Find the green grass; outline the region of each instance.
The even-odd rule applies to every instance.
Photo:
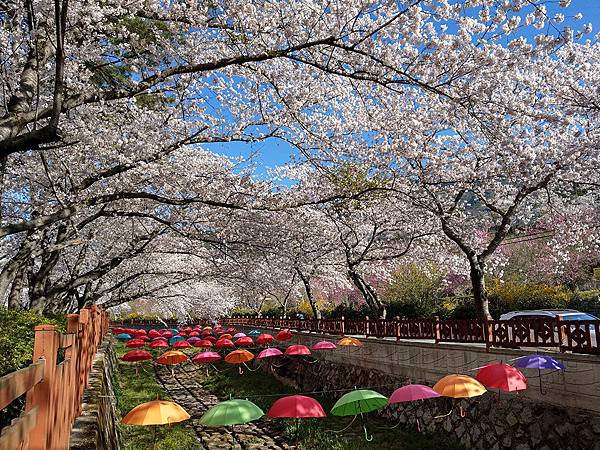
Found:
[[[152,364],[144,363],[137,376],[133,366],[119,360],[114,385],[117,402],[117,413],[121,419],[133,408],[142,403],[158,399],[170,399],[156,380]],[[158,449],[165,450],[188,450],[200,448],[194,432],[185,422],[179,424],[156,426],[156,444]],[[153,439],[154,427],[148,426],[135,426],[119,424],[121,436],[121,447],[125,450],[145,450],[153,448]],[[118,358],[129,350],[119,343],[116,348]]]
[[[437,450],[449,449],[458,450],[464,447],[440,433],[419,433],[412,428],[400,428],[390,429],[391,425],[388,421],[371,414],[367,418],[367,429],[374,439],[370,442],[365,441],[360,419],[358,419],[344,432],[336,433],[331,430],[341,430],[347,426],[353,418],[328,417],[321,419],[310,419],[301,421],[298,437],[299,447],[305,450],[351,450],[384,449]],[[294,394],[296,391],[261,371],[253,372],[246,370],[241,376],[230,366],[218,363],[217,368],[223,371],[216,373],[213,369],[208,377],[200,370],[196,376],[206,389],[223,399],[227,399],[230,395],[235,398],[246,398],[259,406],[266,413],[275,400],[281,397],[272,394]],[[292,441],[295,437],[295,423],[291,420],[276,419],[281,431]],[[318,394],[309,394],[321,403],[327,414],[336,401]]]

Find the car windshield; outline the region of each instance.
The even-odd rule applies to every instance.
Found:
[[[564,316],[562,320],[569,320],[567,321],[576,320],[598,320],[598,318],[589,314],[582,313],[578,313],[576,314],[569,314]]]

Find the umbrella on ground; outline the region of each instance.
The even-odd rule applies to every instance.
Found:
[[[155,340],[150,344],[150,348],[167,348],[169,347],[168,343],[164,340]]]
[[[292,333],[288,330],[280,330],[275,337],[276,340],[281,341],[286,341],[291,339],[292,337]]]
[[[210,351],[206,351],[208,352],[202,352],[197,354],[193,356],[192,361],[199,364],[205,363],[209,363],[217,361],[221,359],[221,357],[218,353]]]
[[[247,335],[245,333],[239,332],[234,335],[233,336],[234,339],[243,338],[241,337],[246,337]]]
[[[296,431],[296,437],[298,436],[299,428],[299,419],[304,418],[321,418],[326,416],[326,415],[320,403],[316,400],[310,397],[299,395],[291,395],[279,399],[272,405],[267,414],[269,417],[276,418],[291,418],[295,419]]]
[[[186,340],[192,345],[193,345],[202,340],[201,338],[193,336],[194,337],[190,337]]]
[[[279,349],[271,347],[272,348],[267,348],[259,353],[257,357],[258,359],[262,359],[280,356],[284,355],[283,354]]]
[[[169,339],[169,344],[172,345],[173,345],[178,342],[181,341],[185,340],[185,337],[181,336],[175,336]]]
[[[134,338],[135,339],[131,339],[124,345],[128,348],[138,348],[143,347],[146,345],[144,341],[140,339]]]
[[[142,335],[135,338],[145,341],[146,342],[152,341],[151,340],[151,338],[146,335]]]
[[[119,340],[128,340],[132,338],[132,336],[128,334],[124,333],[121,333],[115,336]]]
[[[242,374],[243,372],[240,364],[244,364],[250,360],[254,359],[254,355],[250,352],[246,350],[236,350],[231,352],[225,356],[225,361],[231,364],[236,364],[240,365],[239,368],[239,373]]]
[[[199,337],[200,335],[201,334],[197,331],[192,331],[189,333],[189,337]]]
[[[156,400],[150,402],[144,403],[133,408],[122,420],[123,423],[129,425],[141,425],[145,426],[154,425],[154,431],[153,445],[155,448],[156,438],[156,425],[170,424],[180,422],[189,419],[190,415],[180,406],[176,403],[162,400]]]
[[[188,334],[187,333],[182,331],[183,332],[180,332],[176,335],[179,336],[184,337],[188,337]]]
[[[203,348],[208,348],[213,346],[212,342],[206,339],[201,339],[192,344],[196,347]]]
[[[219,339],[227,339],[232,340],[233,338],[234,337],[230,334],[226,333],[227,334],[222,334]]]
[[[193,346],[188,342],[185,340],[184,340],[176,342],[172,347],[178,349],[189,348]]]
[[[154,359],[153,356],[148,351],[142,350],[132,350],[123,355],[121,358],[122,361],[127,362],[135,363]],[[136,376],[139,372],[139,368],[137,364],[135,366],[135,370]]]
[[[558,370],[564,371],[565,369],[564,365],[555,359],[547,355],[542,355],[536,354],[521,357],[516,360],[514,367],[522,369],[537,369],[538,371],[540,393],[545,394],[545,392],[542,387],[542,369],[557,371]]]
[[[255,329],[253,330],[251,330],[248,334],[249,336],[254,337],[261,335],[261,332],[259,330]]]
[[[312,346],[312,350],[333,350],[337,349],[337,347],[333,342],[327,341],[320,341]]]
[[[387,398],[378,392],[371,390],[355,390],[343,395],[334,405],[331,412],[334,416],[355,416],[360,415],[363,422],[363,427],[366,441],[370,441],[374,438],[368,434],[363,414],[368,413],[386,406],[388,402]]]
[[[173,351],[168,351],[162,354],[157,360],[158,363],[165,365],[171,365],[171,374],[174,374],[173,368],[172,366],[183,362],[189,359],[185,354],[180,351],[175,350]]]
[[[145,336],[147,333],[145,329],[137,329],[133,331],[133,334],[136,336]]]
[[[419,384],[409,384],[395,390],[389,398],[389,405],[394,404],[414,401],[440,397],[440,394],[433,390],[431,387]],[[416,418],[417,430],[421,432],[419,418]]]
[[[111,329],[112,333],[117,334],[119,334],[124,333],[124,329],[121,327],[112,327]]]
[[[267,344],[273,342],[274,338],[272,335],[268,334],[260,334],[256,339],[256,343],[259,344]]]
[[[285,355],[292,356],[296,356],[311,355],[310,351],[306,346],[302,345],[292,345],[288,347],[287,347],[284,353]]]
[[[177,335],[179,332],[179,330],[175,328],[171,328],[173,329],[170,329],[170,331],[173,335]]]
[[[359,347],[363,346],[362,342],[355,338],[351,337],[343,337],[336,343],[341,346],[354,347]]]
[[[168,330],[166,331],[162,333],[161,332],[161,336],[168,339],[172,337],[173,337],[173,333],[170,331]]]
[[[501,362],[497,363],[489,364],[480,369],[475,378],[487,388],[495,388],[506,391],[515,391],[527,389],[527,380],[523,373],[516,368]]]
[[[148,336],[151,338],[159,337],[160,335],[160,334],[157,330],[153,329],[151,329],[150,331],[149,329]]]
[[[250,346],[254,345],[254,343],[251,337],[247,336],[245,336],[240,338],[235,341],[235,345],[240,346]]]
[[[236,329],[232,327],[229,328],[225,330],[228,333],[235,333],[236,331]]]
[[[221,348],[232,348],[234,347],[234,343],[229,339],[219,339],[215,344],[216,347]]]
[[[204,337],[204,339],[214,344],[215,342],[216,344],[217,338],[214,336],[208,336]]]

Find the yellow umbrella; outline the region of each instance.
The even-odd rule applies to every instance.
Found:
[[[160,400],[156,400],[141,404],[132,409],[122,420],[123,423],[129,425],[141,425],[143,426],[154,425],[154,432],[153,445],[155,445],[156,437],[156,425],[170,424],[180,422],[189,419],[190,415],[179,405],[173,402]]]
[[[358,347],[363,346],[362,342],[355,338],[349,337],[344,337],[339,340],[337,344],[343,346],[349,346]]]
[[[469,398],[481,395],[486,392],[486,388],[478,381],[470,376],[457,374],[452,374],[446,376],[441,379],[434,385],[433,390],[443,396],[454,398]]]
[[[246,350],[236,350],[231,352],[224,357],[225,361],[231,364],[242,364],[249,361],[254,358],[254,354]],[[241,366],[240,366],[239,370],[240,376],[243,372]]]

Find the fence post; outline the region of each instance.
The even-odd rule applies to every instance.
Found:
[[[399,320],[400,322],[400,318],[399,316],[395,316],[394,319],[394,330],[395,336],[397,341],[400,340],[400,325]]]
[[[29,448],[38,450],[46,450],[48,439],[50,435],[49,428],[55,424],[48,423],[53,415],[54,406],[52,403],[53,396],[51,390],[54,383],[54,377],[56,368],[57,348],[57,339],[56,326],[52,325],[39,325],[35,327],[35,335],[33,361],[35,362],[41,358],[45,358],[44,375],[43,380],[32,388],[27,394],[26,401],[26,412],[37,407],[37,418],[35,427],[29,432]]]
[[[441,338],[441,329],[440,320],[439,316],[434,316],[434,329],[435,343],[437,344],[440,342]]]
[[[565,330],[564,328],[565,326],[562,315],[557,315],[555,319],[557,324],[558,341],[559,345],[559,349],[560,353],[565,351],[565,346],[563,345],[565,342]]]
[[[341,335],[344,336],[345,334],[345,317],[343,316],[341,316]]]

